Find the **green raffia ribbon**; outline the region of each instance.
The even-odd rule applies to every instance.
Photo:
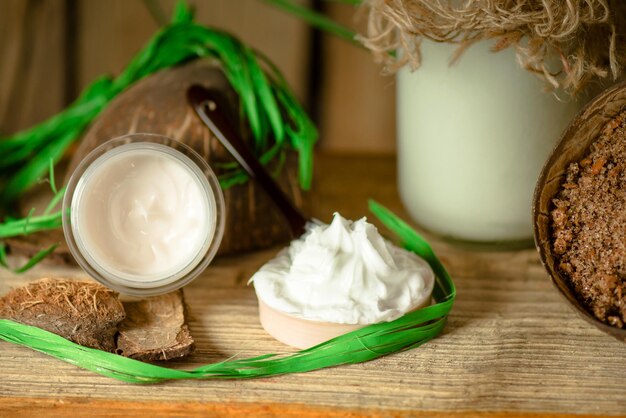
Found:
[[[286,12],[301,19],[313,27],[338,37],[349,43],[362,48],[363,44],[357,39],[357,33],[321,13],[314,10],[309,7],[304,6],[293,0],[263,0],[266,2],[284,10]],[[362,0],[334,0],[338,2],[353,6],[357,6],[361,4]]]
[[[62,227],[62,210],[53,211],[59,204],[63,198],[65,191],[65,187],[58,189],[55,183],[54,170],[54,165],[52,159],[49,160],[49,181],[50,187],[54,195],[42,214],[35,216],[33,208],[25,218],[18,219],[8,218],[2,223],[0,223],[0,240],[21,235],[27,235],[33,232],[56,229]],[[9,264],[7,257],[6,245],[0,241],[0,266],[15,273],[22,273],[33,267],[55,250],[59,244],[54,244],[46,248],[39,251],[26,262],[23,266],[16,268],[12,268]]]
[[[269,354],[250,358],[220,362],[199,367],[188,371],[171,369],[142,362],[106,352],[81,346],[41,329],[6,320],[0,320],[0,338],[6,341],[28,347],[105,376],[132,383],[154,383],[168,380],[191,379],[235,379],[264,377],[283,374],[304,372],[346,364],[353,364],[368,361],[389,354],[417,347],[439,335],[444,327],[447,316],[453,305],[456,293],[453,281],[425,239],[390,211],[374,201],[370,201],[370,210],[388,228],[398,236],[404,246],[425,259],[435,271],[436,279],[433,294],[436,304],[411,312],[391,322],[376,324],[345,334],[311,348],[287,355]]]
[[[107,105],[113,98],[137,81],[152,73],[198,57],[213,57],[221,63],[225,74],[233,88],[239,95],[243,112],[252,132],[254,147],[261,161],[266,164],[271,160],[282,157],[286,146],[294,148],[299,153],[299,181],[302,188],[309,189],[312,175],[312,150],[317,137],[317,130],[297,101],[278,70],[264,57],[229,34],[194,23],[192,13],[183,1],[179,1],[175,8],[172,23],[159,31],[117,78],[103,77],[95,81],[85,89],[78,99],[65,110],[40,124],[8,137],[0,138],[0,178],[2,186],[0,193],[0,203],[5,206],[9,205],[44,175],[51,159],[56,163],[90,123]],[[223,188],[248,181],[247,177],[239,167],[233,166],[219,179]],[[265,64],[266,70],[262,69],[261,64]]]
[[[193,58],[210,57],[219,61],[228,80],[239,96],[243,113],[252,133],[253,147],[263,165],[277,159],[277,170],[281,168],[287,146],[296,149],[299,157],[299,184],[304,189],[309,189],[312,177],[313,150],[318,134],[314,125],[296,99],[279,70],[265,56],[242,43],[230,34],[194,23],[191,11],[182,0],[175,7],[172,23],[158,32],[134,58],[117,78],[101,77],[86,88],[77,100],[61,113],[31,128],[0,139],[0,207],[8,207],[24,192],[39,181],[46,171],[59,161],[67,149],[114,97],[139,80],[155,72],[184,62]],[[62,211],[52,212],[64,195],[53,188],[55,195],[44,215],[38,216],[29,215],[21,219],[6,218],[0,225],[0,239],[7,238],[61,227]],[[227,163],[220,166],[225,172],[219,178],[222,189],[244,183],[249,179],[236,163]],[[22,272],[35,265],[53,251],[55,246],[42,250],[16,272]],[[0,241],[0,266],[8,268],[4,244]]]

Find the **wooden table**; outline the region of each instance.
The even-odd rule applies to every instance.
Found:
[[[21,347],[0,341],[0,416],[16,415],[27,410],[31,415],[148,416],[170,413],[177,416],[212,415],[289,416],[357,416],[363,414],[382,416],[562,416],[578,414],[614,415],[626,413],[626,345],[604,334],[577,317],[552,286],[533,249],[511,252],[480,252],[460,249],[432,238],[433,246],[455,279],[459,295],[443,335],[421,347],[366,363],[294,375],[247,381],[182,381],[149,386],[130,385],[103,377]],[[276,249],[216,260],[202,276],[185,289],[191,312],[191,330],[197,342],[196,354],[184,361],[175,362],[173,367],[187,368],[236,356],[242,357],[271,352],[286,352],[290,350],[265,334],[258,322],[255,294],[246,282],[253,272],[275,253]],[[335,210],[352,219],[367,215],[367,198],[374,198],[408,220],[396,192],[395,162],[392,157],[346,157],[322,155],[316,161],[316,190],[312,194],[312,214],[327,221]],[[43,276],[85,277],[81,270],[39,267],[22,277],[0,272],[0,291]]]

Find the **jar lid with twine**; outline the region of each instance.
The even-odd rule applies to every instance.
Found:
[[[574,95],[594,79],[618,79],[626,62],[626,48],[622,47],[626,39],[626,3],[622,0],[565,0],[561,1],[543,0],[473,0],[458,1],[441,0],[364,0],[361,6],[368,15],[366,34],[360,35],[359,40],[374,53],[376,60],[385,64],[385,71],[393,72],[406,65],[415,71],[421,64],[420,44],[423,39],[458,44],[457,52],[451,58],[452,63],[461,56],[464,50],[476,42],[484,40],[493,40],[492,52],[497,52],[509,47],[514,48],[518,62],[524,68],[545,80],[548,91],[560,88]]]

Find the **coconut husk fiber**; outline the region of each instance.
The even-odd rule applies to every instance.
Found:
[[[517,59],[521,66],[543,78],[550,89],[561,87],[573,94],[594,79],[619,78],[626,60],[626,2],[619,0],[554,1],[550,0],[472,0],[457,1],[434,0],[365,0],[362,5],[368,16],[367,32],[359,38],[373,52],[376,59],[385,63],[386,70],[393,71],[405,65],[417,70],[421,63],[420,42],[425,38],[440,42],[455,43],[459,45],[458,53],[452,61],[460,56],[463,51],[477,41],[494,40],[494,52],[510,47],[515,49]]]
[[[28,325],[38,327],[61,336],[81,345],[112,352],[116,349],[115,338],[118,324],[125,318],[125,312],[117,293],[99,284],[92,282],[45,278],[13,290],[0,299],[0,318],[13,320]]]
[[[186,308],[182,290],[133,302],[125,302],[126,318],[119,324],[119,334],[117,338],[117,353],[135,359],[143,361],[160,361],[183,357],[191,353],[194,348],[194,342],[186,322]]]
[[[143,361],[167,360],[184,357],[194,350],[194,340],[189,331],[186,317],[187,311],[182,290],[145,299],[121,302],[118,293],[95,282],[45,278],[11,291],[0,299],[0,319],[8,319],[24,324],[41,328],[84,346],[117,353],[121,355]]]

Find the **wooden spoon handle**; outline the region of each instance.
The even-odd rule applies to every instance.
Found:
[[[187,99],[199,117],[243,168],[262,188],[274,202],[288,222],[294,239],[304,233],[307,220],[303,215],[292,203],[283,192],[275,181],[268,173],[251,151],[247,145],[232,126],[226,115],[227,101],[220,91],[213,89],[207,89],[199,85],[192,85],[187,91]]]

